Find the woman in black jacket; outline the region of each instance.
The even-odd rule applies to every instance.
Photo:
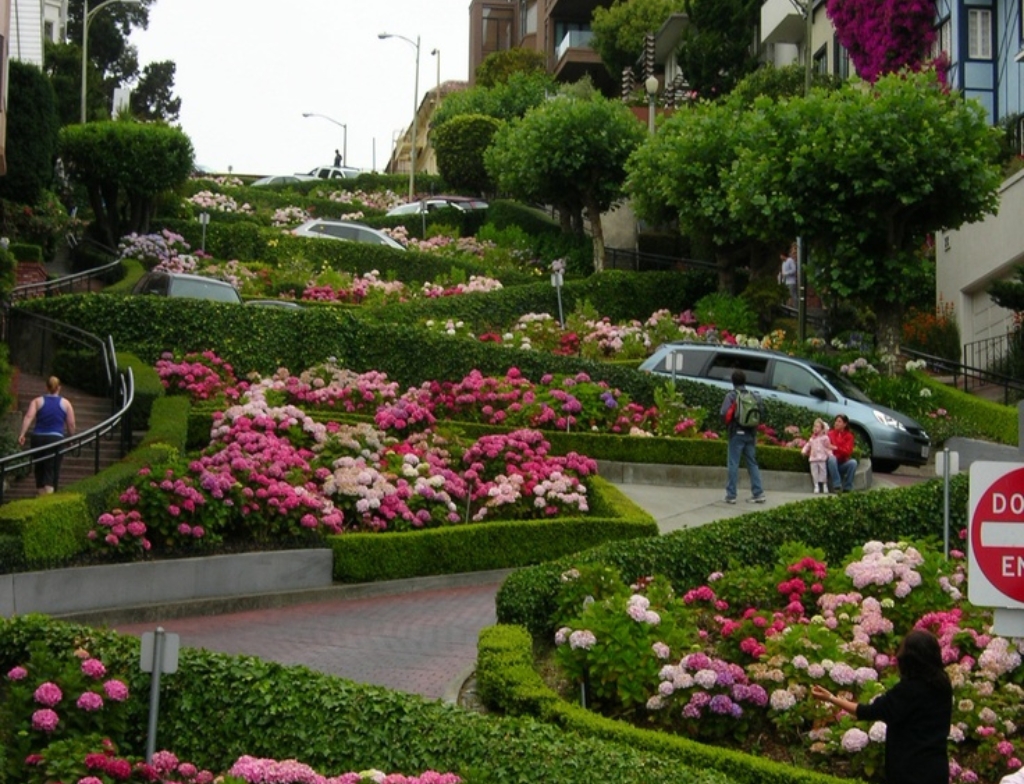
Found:
[[[887,784],[949,784],[949,768],[947,745],[952,716],[952,685],[943,665],[939,643],[932,633],[915,629],[905,636],[896,655],[901,680],[892,688],[868,704],[861,704],[836,696],[819,685],[812,686],[812,696],[856,715],[858,720],[881,721],[886,724],[886,741],[885,777]]]

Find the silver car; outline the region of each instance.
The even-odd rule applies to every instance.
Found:
[[[404,251],[406,247],[383,232],[356,222],[326,219],[312,219],[292,230],[293,234],[303,237],[316,237],[386,246],[398,250]]]
[[[734,370],[741,369],[746,374],[747,384],[768,400],[774,400],[810,410],[828,422],[841,412],[849,417],[851,429],[862,443],[870,449],[873,469],[886,474],[900,465],[924,465],[928,460],[931,445],[929,437],[921,425],[910,417],[873,402],[848,379],[823,365],[776,351],[680,341],[663,344],[640,366],[641,370],[671,377],[678,377],[716,386],[724,390],[732,389],[731,377]]]

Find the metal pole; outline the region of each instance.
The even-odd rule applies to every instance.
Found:
[[[349,164],[349,160],[347,156],[347,124],[342,124],[343,132],[343,165],[347,166],[351,164]]]
[[[806,28],[805,32],[806,46],[805,81],[805,96],[810,93],[812,86],[812,56],[813,18],[813,0],[804,0]]]
[[[160,677],[163,659],[163,653],[165,640],[163,627],[158,627],[155,631],[151,683],[148,727],[146,753],[146,762],[150,763],[155,752],[158,713]]]
[[[418,138],[418,88],[420,57],[420,36],[417,35],[415,46],[416,56],[414,90],[414,109],[412,129],[411,165],[409,183],[409,201],[414,200],[415,186],[416,156],[416,150]]]
[[[944,525],[944,555],[947,562],[949,558],[949,538],[950,516],[950,451],[947,446],[943,450],[944,462],[943,471],[944,503],[943,515]]]
[[[84,1],[84,9],[82,39],[81,85],[80,106],[80,121],[83,125],[86,121],[87,71],[87,41],[89,21],[91,16],[88,6],[88,0]]]
[[[806,260],[806,248],[802,237],[797,237],[797,283],[798,287],[797,294],[798,339],[802,344],[806,338],[806,286],[804,278],[804,268]]]

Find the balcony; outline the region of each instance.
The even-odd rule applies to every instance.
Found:
[[[583,48],[590,49],[590,43],[593,38],[593,31],[569,31],[556,48],[556,63],[561,61],[570,49],[579,49]]]
[[[791,0],[766,0],[761,8],[761,18],[762,44],[797,44],[804,40],[806,32],[806,24],[802,14]]]
[[[559,83],[574,83],[584,76],[589,75],[595,87],[604,94],[608,96],[616,95],[619,88],[615,80],[611,77],[596,51],[589,46],[593,36],[591,31],[573,31],[568,33],[557,46],[554,53],[555,61],[552,74]]]

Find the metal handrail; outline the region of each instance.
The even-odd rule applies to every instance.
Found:
[[[35,283],[25,284],[14,288],[10,294],[10,302],[43,296],[51,296],[63,293],[73,293],[77,284],[97,278],[121,265],[122,260],[118,258],[105,265],[81,272]]]
[[[605,269],[628,269],[634,271],[641,271],[641,262],[648,268],[654,268],[660,270],[677,270],[702,269],[712,271],[717,271],[717,264],[712,261],[690,259],[642,252],[634,250],[605,247],[606,256],[605,263]]]
[[[9,473],[17,474],[32,467],[37,463],[57,456],[71,453],[80,454],[85,447],[94,446],[94,473],[100,473],[100,440],[120,426],[121,439],[120,444],[122,457],[126,453],[131,441],[130,411],[134,401],[134,379],[132,369],[128,368],[121,376],[119,397],[122,404],[111,417],[81,433],[65,438],[58,442],[22,451],[0,458],[0,504],[4,503],[5,479]],[[54,490],[58,489],[59,477],[55,476]]]
[[[22,310],[8,312],[8,321],[12,320],[16,312],[18,319],[29,319],[40,323],[46,332],[59,334],[68,339],[82,346],[93,349],[102,356],[106,385],[105,394],[112,395],[114,388],[114,378],[117,372],[116,354],[113,348],[112,337],[105,341],[94,334],[74,326],[43,315],[29,312]],[[45,358],[40,357],[41,365]],[[40,373],[45,369],[40,366]]]
[[[1011,389],[1017,392],[1024,393],[1024,380],[1005,375],[991,370],[974,367],[958,362],[901,346],[901,353],[916,359],[924,360],[931,369],[949,372],[953,374],[953,386],[957,388],[960,377],[964,379],[965,392],[967,378],[975,378],[981,382],[1003,387],[1004,393],[1004,404],[1009,404],[1009,394]]]

